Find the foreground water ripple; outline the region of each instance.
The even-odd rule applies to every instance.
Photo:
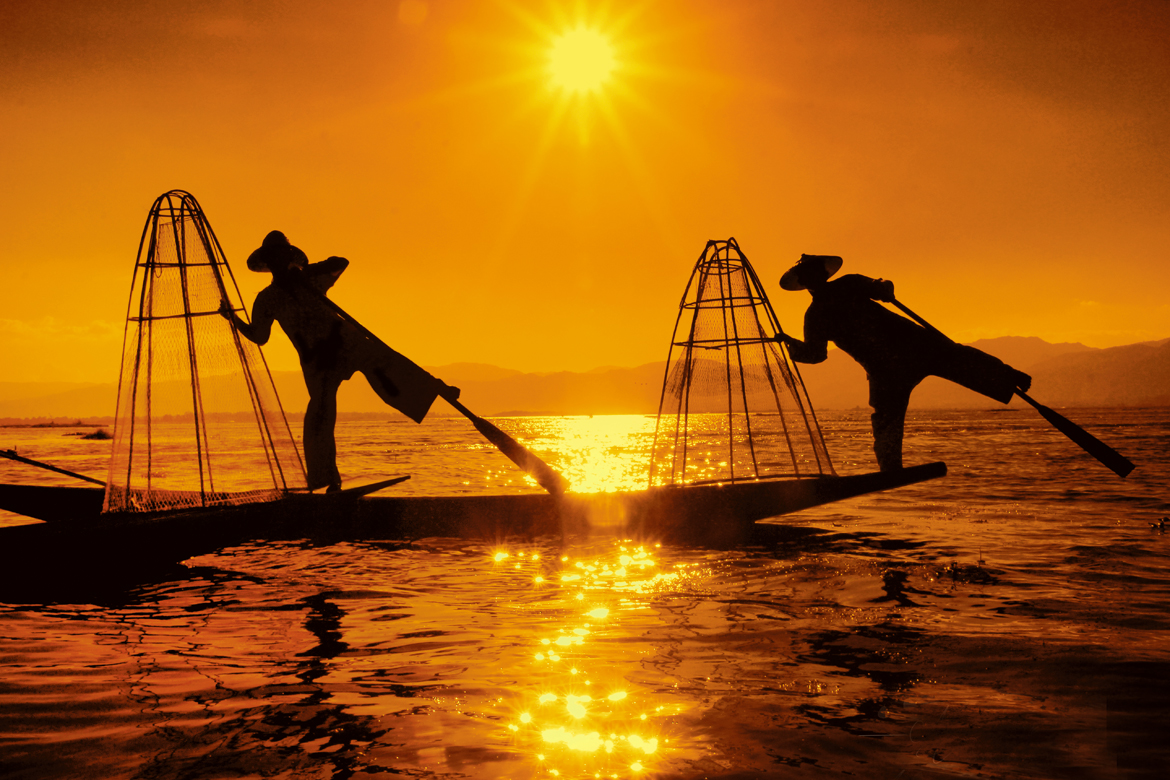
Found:
[[[911,460],[947,460],[947,479],[776,519],[802,531],[780,545],[734,550],[687,549],[606,538],[513,540],[499,543],[434,539],[398,544],[248,544],[187,561],[170,576],[117,589],[96,585],[88,603],[0,602],[0,770],[5,778],[353,778],[392,774],[420,777],[747,777],[784,776],[1050,778],[1160,777],[1168,755],[1161,739],[1170,693],[1168,537],[1151,524],[1170,513],[1170,411],[1117,410],[1085,413],[1140,469],[1122,482],[1023,412],[945,412],[912,414],[906,447]],[[537,490],[456,421],[422,425],[342,424],[343,475],[352,483],[384,478],[388,463],[417,477],[399,487],[407,494]],[[595,441],[587,418],[518,418],[497,421],[555,464],[565,441],[578,481],[595,472],[604,485],[629,489],[645,463],[648,417],[598,419]],[[842,472],[868,470],[866,415],[843,412],[826,420],[830,447]],[[85,472],[101,461],[91,442],[33,430],[22,450]],[[2,466],[5,480],[29,479]]]

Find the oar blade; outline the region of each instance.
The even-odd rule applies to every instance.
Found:
[[[525,448],[510,436],[488,421],[473,414],[465,412],[477,430],[523,471],[532,476],[540,486],[553,495],[563,495],[567,490],[569,482],[542,460]]]
[[[1025,392],[1017,390],[1016,394],[1032,406],[1050,423],[1104,465],[1124,479],[1135,467],[1133,463],[1111,447],[1090,434],[1082,428],[1048,407],[1029,397]],[[925,328],[947,339],[947,337],[899,301],[891,299],[891,303]]]
[[[1031,405],[1049,422],[1075,443],[1123,479],[1134,469],[1135,465],[1124,456],[1082,428],[1048,407],[1034,400],[1022,392],[1016,393]]]

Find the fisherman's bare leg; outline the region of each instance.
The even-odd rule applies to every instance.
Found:
[[[911,393],[917,382],[879,378],[870,376],[870,404],[874,411],[871,416],[871,421],[874,438],[874,451],[880,471],[888,471],[902,468],[902,450],[905,419]]]
[[[310,489],[326,488],[339,490],[341,482],[336,462],[335,430],[337,411],[336,395],[341,380],[335,377],[305,370],[305,378],[310,397],[304,420],[304,446],[308,485]]]
[[[969,346],[955,344],[941,354],[932,367],[931,373],[1006,404],[1010,402],[1017,388],[1025,392],[1030,388],[1031,382],[1030,376],[1009,366],[993,356]]]

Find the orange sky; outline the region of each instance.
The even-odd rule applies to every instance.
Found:
[[[797,334],[808,295],[781,292],[775,280],[803,252],[841,254],[845,270],[894,279],[900,299],[957,340],[1022,334],[1101,347],[1170,337],[1170,2],[888,2],[663,0],[610,2],[489,0],[148,3],[147,1],[5,3],[0,13],[0,265],[0,381],[115,381],[126,303],[138,238],[152,200],[172,187],[192,191],[206,210],[249,301],[269,277],[248,272],[243,261],[270,229],[281,229],[314,260],[338,253],[353,263],[331,296],[389,343],[426,366],[473,360],[528,371],[578,370],[663,360],[685,280],[706,239],[735,236],[767,284],[782,321]],[[580,21],[610,35],[619,69],[597,95],[570,100],[550,86],[545,63],[553,37]],[[296,368],[292,349],[281,335],[265,348],[274,369]]]

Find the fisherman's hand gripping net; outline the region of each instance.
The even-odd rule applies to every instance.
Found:
[[[113,449],[103,512],[153,511],[250,503],[279,498],[306,485],[303,464],[260,350],[237,333],[229,318],[233,309],[243,310],[241,297],[221,248],[194,196],[176,189],[159,197],[151,209],[139,247],[126,322]]]

